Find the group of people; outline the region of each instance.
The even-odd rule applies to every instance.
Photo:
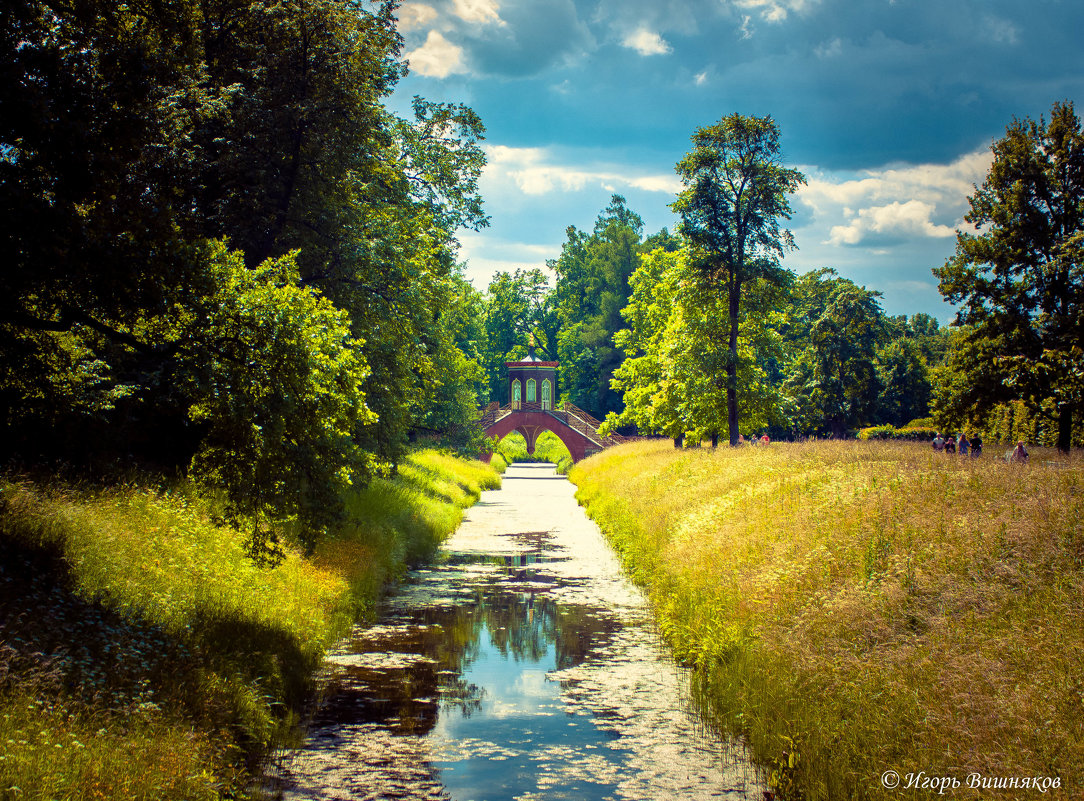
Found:
[[[932,446],[935,451],[953,454],[959,453],[959,455],[977,457],[982,454],[982,441],[980,436],[976,435],[970,440],[964,432],[957,438],[950,434],[943,437],[939,432],[932,441]]]
[[[977,457],[982,454],[982,441],[980,436],[976,434],[970,441],[966,435],[962,433],[957,439],[950,434],[944,437],[939,432],[932,441],[932,446],[935,451],[966,456]],[[1023,440],[1017,442],[1016,447],[1005,455],[1009,462],[1026,463],[1030,457]]]

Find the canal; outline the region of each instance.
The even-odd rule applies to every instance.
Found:
[[[764,797],[741,746],[718,736],[700,722],[686,699],[686,678],[658,638],[644,596],[623,575],[615,555],[574,499],[574,487],[550,465],[518,464],[507,469],[502,489],[484,493],[432,566],[415,572],[385,604],[375,625],[361,626],[328,658],[325,695],[302,748],[283,755],[275,783],[282,799],[421,799],[471,801],[558,799],[759,799]]]

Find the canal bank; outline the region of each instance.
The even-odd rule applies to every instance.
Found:
[[[623,575],[615,555],[575,501],[574,487],[547,464],[516,465],[507,470],[501,490],[484,493],[432,567],[417,571],[385,604],[376,625],[358,628],[328,659],[325,699],[310,728],[305,746],[282,757],[276,786],[283,799],[419,798],[494,801],[502,799],[740,799],[761,797],[743,750],[705,728],[687,706],[684,671],[672,663],[658,638],[644,596]]]

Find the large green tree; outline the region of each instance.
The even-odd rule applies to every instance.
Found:
[[[823,432],[837,438],[843,438],[849,429],[869,421],[875,412],[881,387],[876,370],[877,349],[884,342],[885,320],[878,299],[880,294],[866,289],[826,268],[803,275],[794,286],[794,308],[787,326],[791,359],[786,368],[787,389],[792,401],[791,415],[796,429],[805,432]]]
[[[725,373],[715,380],[725,383],[728,431],[731,446],[739,441],[738,378],[738,342],[742,316],[742,289],[755,279],[782,284],[787,276],[777,262],[787,248],[794,248],[793,237],[779,222],[790,217],[789,194],[806,180],[798,170],[783,166],[778,125],[769,117],[743,116],[735,112],[713,125],[698,129],[692,137],[693,148],[675,167],[685,186],[672,206],[681,218],[679,230],[689,246],[691,263],[705,287],[723,298],[726,315],[719,323],[716,340],[726,343]]]
[[[485,322],[487,337],[485,368],[489,383],[489,398],[491,402],[507,403],[507,370],[504,362],[519,359],[526,355],[530,346],[537,348],[538,355],[549,360],[556,360],[558,339],[560,326],[549,279],[541,269],[518,269],[512,273],[499,272],[492,279],[485,297]]]
[[[1067,452],[1071,443],[1074,418],[1084,407],[1084,141],[1084,134],[1071,102],[1054,103],[1049,120],[1015,119],[992,147],[993,161],[982,186],[969,198],[970,210],[965,218],[976,230],[958,232],[955,255],[935,271],[943,297],[959,307],[956,318],[964,333],[958,350],[968,356],[963,365],[971,379],[960,383],[952,406],[980,413],[1003,401],[1023,400],[1034,415],[1056,421],[1058,448]]]
[[[643,241],[643,220],[628,207],[623,196],[614,195],[608,207],[600,213],[591,232],[583,232],[570,225],[560,257],[547,265],[556,273],[555,300],[561,328],[558,337],[561,395],[600,419],[612,411],[621,411],[621,397],[610,385],[614,370],[622,360],[622,352],[614,342],[614,334],[626,325],[621,313],[631,296],[630,278],[639,265],[641,255],[654,247],[677,246],[677,241],[664,230],[649,239],[650,246]]]
[[[660,248],[645,255],[631,280],[633,295],[623,314],[629,326],[616,333],[615,340],[626,356],[614,373],[613,387],[624,394],[624,410],[607,416],[607,429],[632,423],[644,433],[662,433],[678,439],[688,434],[698,440],[709,436],[714,446],[727,423],[725,386],[715,378],[725,373],[728,355],[717,339],[718,327],[713,321],[726,314],[721,295],[706,289],[699,273],[690,266],[687,250],[673,252]],[[739,417],[744,430],[752,432],[771,424],[783,425],[783,398],[778,384],[769,373],[770,363],[783,358],[777,307],[782,300],[779,288],[765,281],[753,281],[743,295],[743,321],[738,339],[737,360]]]
[[[465,291],[456,273],[456,229],[486,225],[476,184],[484,162],[481,121],[468,107],[415,100],[411,120],[391,115],[382,103],[404,72],[393,4],[349,0],[221,0],[114,4],[88,0],[15,0],[0,7],[0,281],[0,422],[2,447],[26,456],[144,458],[172,467],[193,464],[226,487],[239,514],[292,515],[321,506],[312,488],[332,475],[363,479],[373,462],[397,460],[411,434],[468,414],[478,378],[456,315]],[[248,484],[255,505],[248,509],[233,489]]]

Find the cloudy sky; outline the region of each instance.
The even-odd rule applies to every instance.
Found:
[[[882,305],[891,314],[927,312],[949,322],[953,310],[941,301],[931,270],[951,255],[969,194],[989,166],[989,147],[1014,116],[1039,118],[1058,100],[1072,100],[1084,114],[1084,3],[1079,0],[419,0],[405,0],[398,13],[410,70],[391,104],[406,115],[411,96],[467,103],[481,116],[487,128],[488,165],[481,183],[492,225],[461,236],[468,277],[483,290],[495,271],[538,266],[559,254],[568,224],[589,229],[614,192],[624,195],[652,233],[676,222],[668,207],[680,185],[672,167],[689,148],[692,131],[732,113],[773,116],[781,128],[785,162],[804,170],[809,184],[792,199],[797,251],[787,255],[785,265],[799,272],[826,266],[884,295]]]

